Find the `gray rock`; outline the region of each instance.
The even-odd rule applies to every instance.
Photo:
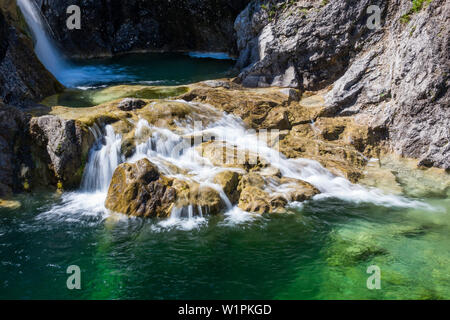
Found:
[[[323,1],[278,1],[281,5],[275,6],[276,1],[255,1],[251,2],[235,21],[239,53],[238,66],[243,70],[237,79],[242,85],[251,87],[264,86],[296,87],[302,90],[320,90],[332,85],[332,89],[326,96],[326,108],[322,115],[333,116],[344,116],[353,115],[370,126],[380,139],[386,139],[394,152],[404,156],[418,158],[421,165],[450,168],[450,108],[448,88],[450,71],[449,46],[450,1],[433,1],[417,13],[410,12],[413,3],[409,0],[382,1],[370,0],[334,0],[325,5]],[[378,5],[382,11],[382,27],[377,30],[370,30],[366,25],[369,15],[367,11],[368,5]],[[410,21],[406,23],[401,17],[409,12]]]
[[[38,118],[32,118],[30,122],[30,134],[35,147],[34,151],[35,157],[47,163],[57,181],[62,184],[64,188],[73,188],[78,187],[81,181],[84,164],[90,148],[93,144],[95,139],[92,133],[78,122],[71,120],[65,120],[55,116],[43,116]]]
[[[28,144],[27,127],[28,119],[19,109],[5,106],[0,100],[0,198],[22,190],[24,182],[30,178],[30,174],[29,170],[32,165]]]
[[[142,100],[134,98],[127,98],[125,99],[124,99],[119,103],[118,108],[123,111],[130,111],[143,108],[146,104],[146,102]]]

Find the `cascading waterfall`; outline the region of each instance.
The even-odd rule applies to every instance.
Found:
[[[103,136],[99,127],[95,123],[91,130],[96,138],[96,144],[90,152],[89,159],[84,172],[81,190],[85,192],[107,192],[113,174],[118,165],[124,161],[123,157],[120,152],[122,137],[114,132],[114,130],[109,124],[105,128],[106,134]]]
[[[65,196],[63,204],[53,208],[52,212],[70,211],[84,214],[97,212],[108,213],[104,206],[110,181],[115,170],[120,163],[127,162],[133,163],[141,159],[146,158],[159,167],[160,172],[166,176],[197,183],[202,187],[216,188],[227,207],[226,222],[237,223],[252,220],[254,216],[233,206],[219,185],[213,184],[214,177],[219,173],[226,170],[242,171],[242,169],[217,166],[199,154],[196,148],[202,141],[192,144],[191,137],[218,137],[228,145],[235,147],[239,150],[246,150],[256,153],[281,172],[282,176],[307,181],[322,192],[315,199],[330,197],[358,203],[367,202],[385,206],[416,207],[425,204],[398,196],[385,194],[379,190],[373,188],[369,189],[362,186],[353,184],[343,177],[335,176],[316,161],[305,159],[287,159],[276,150],[268,146],[267,142],[245,128],[243,121],[232,115],[226,114],[207,105],[187,102],[179,100],[175,102],[187,104],[193,113],[182,123],[177,123],[177,131],[151,125],[145,119],[140,119],[135,125],[135,139],[142,142],[137,145],[134,155],[127,159],[120,152],[122,139],[121,135],[115,133],[111,125],[106,125],[102,131],[96,124],[90,129],[97,140],[89,155],[80,191]],[[191,229],[205,222],[204,208],[191,206],[180,208],[174,208],[170,218],[158,224],[164,227],[180,227],[184,229]],[[288,192],[292,186],[288,183],[279,185],[269,183],[265,190],[270,194]],[[197,128],[192,124],[198,120],[205,120],[205,113],[210,119],[206,128]],[[212,119],[210,114],[215,114]]]
[[[60,81],[64,78],[65,70],[69,69],[69,65],[65,60],[50,37],[47,32],[48,27],[36,3],[31,0],[17,0],[17,3],[32,33],[35,40],[35,51],[38,57],[45,67]]]

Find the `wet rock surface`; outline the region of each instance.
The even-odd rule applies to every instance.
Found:
[[[132,164],[125,163],[121,165],[115,170],[110,186],[105,206],[112,211],[133,216],[148,217],[166,217],[170,215],[170,211],[176,198],[176,193],[175,189],[171,187],[168,180],[161,177],[157,167],[152,164],[149,160],[145,159]]]
[[[89,150],[95,141],[94,136],[88,128],[77,121],[71,120],[65,120],[55,116],[44,116],[36,118],[32,118],[30,122],[30,137],[33,142],[33,150],[36,158],[43,162],[42,166],[47,166],[53,176],[57,181],[59,187],[71,189],[79,186],[83,173]]]

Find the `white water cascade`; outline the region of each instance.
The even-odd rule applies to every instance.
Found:
[[[91,151],[80,191],[65,195],[62,204],[53,208],[52,213],[66,214],[70,212],[84,215],[99,213],[109,215],[104,206],[108,189],[114,171],[119,164],[125,162],[133,163],[141,159],[146,158],[159,167],[160,172],[166,176],[198,183],[202,186],[216,188],[227,207],[224,224],[237,224],[255,219],[255,215],[240,210],[237,206],[233,206],[219,185],[213,184],[214,177],[222,171],[229,170],[243,171],[242,169],[225,167],[212,164],[209,159],[202,157],[197,148],[199,144],[192,145],[191,137],[217,137],[228,145],[252,152],[256,152],[272,166],[278,169],[283,177],[308,181],[322,192],[313,199],[336,198],[357,203],[372,203],[383,206],[413,207],[424,206],[422,202],[410,200],[399,196],[385,194],[379,190],[354,184],[342,177],[334,175],[316,161],[305,159],[287,159],[276,150],[268,146],[266,142],[247,130],[241,120],[236,117],[217,110],[210,106],[182,101],[176,101],[189,107],[192,112],[185,120],[176,122],[177,129],[173,130],[148,124],[147,120],[141,119],[135,124],[135,139],[140,142],[136,147],[134,155],[127,159],[120,153],[122,137],[115,133],[112,126],[108,125],[102,130],[95,125],[91,129],[98,141]],[[198,227],[206,222],[204,209],[191,206],[173,209],[171,218],[158,222],[157,227],[162,228],[178,228],[189,230]],[[268,183],[265,190],[270,194],[288,192],[292,186],[288,183],[280,184]],[[199,119],[208,125],[198,129],[193,123]],[[291,203],[293,207],[302,204]]]
[[[65,76],[65,71],[69,69],[69,65],[65,60],[50,37],[47,32],[49,28],[36,3],[31,0],[17,0],[17,3],[30,29],[35,40],[35,52],[42,63],[58,80],[62,81]]]

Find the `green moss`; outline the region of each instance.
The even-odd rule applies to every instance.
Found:
[[[410,19],[411,21],[411,16],[408,12],[407,14],[402,15],[400,19],[400,21],[402,24],[406,24],[409,23]]]
[[[412,12],[417,13],[421,11],[424,6],[424,5],[428,5],[432,0],[413,0],[413,5],[411,10]]]
[[[405,14],[401,16],[400,21],[401,23],[406,24],[411,20],[411,16],[416,13],[420,12],[424,7],[431,3],[432,0],[412,0],[412,8]]]
[[[67,90],[62,93],[45,98],[41,103],[44,105],[51,107],[56,106],[62,106],[76,108],[84,108],[91,107],[119,99],[126,98],[153,99],[163,99],[171,97],[175,97],[188,92],[190,88],[186,86],[168,87],[151,87],[141,86],[123,85],[121,86],[115,86],[103,89],[85,90],[75,90],[71,89]]]
[[[31,190],[30,184],[29,184],[28,180],[25,180],[23,184],[23,190],[28,192],[29,191]]]

